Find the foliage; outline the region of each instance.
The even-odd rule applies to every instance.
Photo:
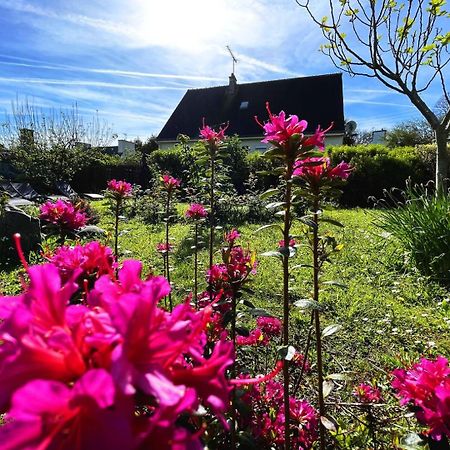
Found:
[[[392,90],[405,95],[429,124],[436,134],[436,185],[440,188],[445,186],[449,160],[447,150],[447,144],[450,128],[450,111],[449,94],[446,84],[448,78],[450,57],[448,46],[450,42],[449,22],[450,16],[445,0],[417,0],[370,2],[363,3],[358,0],[341,0],[338,4],[332,0],[326,2],[329,15],[324,17],[318,17],[316,11],[309,0],[295,0],[299,5],[304,8],[314,22],[319,26],[326,41],[321,47],[322,52],[330,57],[335,66],[350,74],[375,78]],[[436,113],[427,102],[427,92],[430,87],[438,88],[447,102],[444,114]]]
[[[431,144],[434,139],[434,132],[428,123],[423,120],[410,120],[412,121],[403,122],[395,126],[389,130],[386,136],[386,140],[387,146],[393,148],[393,147],[412,146],[420,144]]]
[[[384,202],[388,209],[383,210],[378,222],[379,226],[399,241],[419,271],[445,284],[450,285],[450,249],[449,245],[450,239],[450,196],[443,194],[435,195],[435,193],[422,186],[413,186],[410,182],[400,198],[394,196],[395,192],[387,193]]]
[[[433,176],[433,155],[436,147],[431,146],[390,148],[380,145],[371,144],[371,145],[331,147],[329,151],[333,163],[343,160],[350,163],[354,169],[347,186],[343,187],[343,194],[340,201],[343,205],[352,206],[366,206],[371,197],[381,198],[384,190],[394,187],[402,188],[409,177],[416,183],[427,183]]]

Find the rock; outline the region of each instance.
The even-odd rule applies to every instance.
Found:
[[[25,252],[36,249],[41,242],[40,222],[39,219],[32,217],[22,211],[17,209],[13,210],[6,209],[0,217],[0,235],[7,238],[12,247],[14,247],[12,236],[16,233],[20,233],[22,247]]]

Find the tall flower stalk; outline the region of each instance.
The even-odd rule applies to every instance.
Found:
[[[291,255],[291,249],[289,245],[291,238],[292,214],[292,179],[295,161],[305,152],[302,145],[303,133],[307,126],[307,122],[294,115],[287,117],[283,111],[278,115],[273,115],[267,102],[267,111],[269,115],[268,123],[262,124],[256,119],[264,130],[265,137],[262,142],[272,144],[273,148],[269,149],[265,154],[265,158],[277,159],[283,163],[281,175],[284,181],[284,190],[282,194],[283,202],[276,202],[272,205],[275,209],[282,208],[278,213],[283,216],[283,225],[282,230],[284,245],[275,254],[281,257],[283,273],[283,324],[282,343],[286,353],[289,345],[289,315],[290,311],[289,282],[290,277],[289,268],[289,259]],[[289,362],[286,360],[283,366],[283,395],[284,417],[284,446],[286,450],[290,449],[290,433]],[[278,194],[277,189],[270,194]]]
[[[202,221],[206,218],[208,214],[206,210],[203,205],[196,203],[192,203],[189,207],[185,214],[186,218],[194,223],[194,243],[193,247],[194,253],[194,293],[193,293],[195,304],[196,309],[198,309],[198,256],[199,234],[199,227]]]
[[[164,255],[165,275],[170,286],[171,285],[169,255],[170,253],[170,237],[169,230],[171,218],[171,201],[173,197],[175,190],[180,187],[181,181],[165,173],[162,177],[163,187],[166,192],[165,219],[165,243],[164,241],[165,250],[163,254]],[[171,292],[168,293],[169,308],[171,312],[173,308]]]
[[[313,259],[313,306],[313,318],[316,341],[316,357],[318,377],[317,382],[319,412],[321,417],[325,417],[326,412],[325,407],[323,387],[324,378],[323,367],[323,359],[322,336],[319,305],[320,281],[322,266],[332,252],[339,251],[340,247],[333,238],[324,239],[319,235],[320,223],[319,217],[320,213],[320,202],[326,190],[328,196],[338,194],[337,185],[348,178],[351,170],[350,166],[344,162],[335,167],[331,166],[329,158],[321,157],[309,157],[296,161],[293,174],[295,182],[300,184],[301,188],[300,193],[312,202],[312,209],[311,244]],[[325,450],[325,428],[320,421],[320,449]],[[309,348],[309,337],[305,357]]]
[[[114,216],[114,254],[116,262],[118,261],[118,248],[119,226],[119,219],[124,200],[126,198],[131,196],[132,192],[132,185],[125,181],[118,181],[113,179],[108,182],[107,187],[107,195],[112,199],[113,205],[112,205]]]
[[[204,161],[209,163],[209,210],[210,208],[209,215],[210,229],[209,236],[209,268],[211,268],[213,264],[214,244],[215,212],[215,199],[216,177],[216,171],[220,148],[225,138],[225,132],[229,125],[222,127],[217,131],[205,124],[205,120],[203,120],[203,126],[200,130],[200,139],[204,144],[205,153],[201,152],[200,157],[198,161]]]

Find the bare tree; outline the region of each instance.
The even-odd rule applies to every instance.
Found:
[[[91,121],[86,122],[79,113],[76,105],[66,110],[45,109],[38,108],[26,101],[22,103],[16,100],[12,106],[12,114],[6,118],[0,129],[0,143],[5,149],[2,153],[2,159],[9,162],[30,181],[49,186],[56,181],[61,180],[70,181],[79,170],[88,165],[93,161],[102,159],[101,149],[107,145],[115,136],[106,122],[100,121],[98,114],[93,117]]]
[[[45,109],[37,107],[26,100],[22,103],[17,99],[12,104],[12,114],[5,117],[5,121],[1,124],[0,135],[0,142],[6,147],[17,145],[23,137],[25,130],[29,130],[29,135],[33,137],[34,145],[47,148],[57,147],[64,148],[72,148],[83,143],[95,148],[100,148],[108,145],[115,136],[110,127],[105,121],[101,121],[97,113],[87,122],[79,112],[76,103],[70,109]]]
[[[386,86],[395,91],[406,95],[434,130],[437,147],[436,170],[436,185],[444,186],[448,171],[448,161],[447,143],[450,127],[450,98],[447,86],[450,56],[449,49],[450,40],[449,23],[450,13],[444,9],[445,0],[407,0],[403,1],[387,0],[328,0],[329,17],[320,19],[315,9],[319,2],[310,5],[310,0],[295,0],[299,5],[307,11],[314,22],[320,27],[327,42],[321,49],[324,54],[328,55],[336,66],[350,74],[376,78]],[[426,102],[424,94],[433,83],[439,84],[444,98],[447,102],[447,109],[440,119]]]

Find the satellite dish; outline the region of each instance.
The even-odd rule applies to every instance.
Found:
[[[357,127],[357,123],[354,121],[347,121],[345,125],[346,132],[350,134],[354,133]]]

